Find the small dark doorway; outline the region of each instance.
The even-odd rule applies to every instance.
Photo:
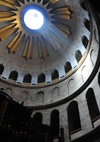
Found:
[[[70,134],[75,131],[81,129],[80,117],[79,114],[78,105],[76,101],[74,101],[70,103],[68,107],[68,120],[69,128],[69,132]]]
[[[53,137],[59,136],[59,111],[57,110],[53,110],[51,113],[51,120],[50,125],[52,129],[52,133]]]

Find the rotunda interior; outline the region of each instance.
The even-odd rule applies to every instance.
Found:
[[[100,142],[100,138],[99,134],[100,130],[100,78],[100,36],[100,12],[99,7],[95,1],[87,0],[0,0],[0,91],[0,138],[1,142],[67,142],[82,142],[87,141],[96,142]]]

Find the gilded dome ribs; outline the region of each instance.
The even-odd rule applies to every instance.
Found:
[[[32,54],[33,56],[32,52],[33,54],[32,43],[32,38],[29,37],[29,44],[26,56],[26,59],[32,58]]]
[[[61,18],[66,19],[70,19],[70,15],[63,15],[59,14],[61,15],[56,15],[55,17],[55,15],[51,17],[55,19],[56,18]]]
[[[29,37],[27,37],[25,45],[25,50],[24,48],[23,56],[27,56],[27,53],[30,40]]]
[[[44,36],[39,37],[41,38],[37,37],[36,41],[39,53],[39,57],[41,58],[41,57],[45,59],[47,55],[48,56],[49,55],[46,43],[46,40],[42,37]]]
[[[5,18],[13,16],[14,14],[15,13],[11,12],[6,11],[8,12],[2,11],[0,11],[0,19],[3,18]]]
[[[0,16],[0,22],[7,21],[14,20],[14,17],[5,17],[1,18]]]
[[[45,60],[46,56],[48,56],[49,55],[46,43],[46,41],[42,35],[41,38],[41,42],[42,52],[42,56]]]
[[[1,42],[3,40],[8,36],[16,30],[13,28],[14,24],[11,24],[1,29],[0,30],[0,36]]]
[[[54,4],[60,0],[50,0],[49,2],[50,4]]]
[[[22,56],[23,56],[27,59],[32,58],[33,56],[34,43],[36,43],[37,49],[39,54],[38,55],[39,58],[43,58],[45,59],[49,54],[47,42],[47,38],[49,42],[54,49],[54,51],[61,50],[62,40],[60,39],[64,36],[66,39],[70,34],[70,29],[68,26],[61,23],[59,23],[58,18],[70,19],[71,11],[70,13],[69,8],[68,6],[54,9],[53,7],[52,9],[52,5],[60,1],[58,0],[49,0],[49,2],[45,4],[43,4],[43,0],[41,0],[39,3],[38,0],[28,0],[30,1],[24,0],[24,3],[18,0],[0,0],[0,4],[8,7],[12,9],[9,11],[0,11],[0,22],[4,21],[8,21],[9,25],[10,26],[5,27],[2,29],[0,29],[0,36],[1,40],[5,39],[8,36],[15,31],[16,35],[12,40],[7,47],[10,49],[10,52],[16,52],[19,47],[22,37],[25,36],[24,40],[25,42],[25,46],[22,46],[23,50]],[[36,32],[33,30],[27,29],[29,28],[25,26],[23,18],[23,14],[24,14],[26,9],[30,7],[31,8],[33,8],[31,7],[40,9],[43,13],[44,17],[44,23],[43,28]]]
[[[3,0],[14,5],[19,5],[18,1],[16,0]]]
[[[14,38],[10,43],[8,46],[8,47],[10,50],[10,52],[16,52],[19,46],[20,42],[22,38],[22,32],[21,32],[17,33],[17,34]]]
[[[40,39],[37,37],[37,45],[39,53],[39,56],[40,58],[44,56],[43,55],[41,43]]]
[[[3,0],[0,0],[0,4],[6,6],[15,10],[17,9],[15,6],[8,2]]]
[[[33,51],[34,43],[34,39],[29,37],[27,37],[24,50],[23,55],[25,57],[27,58],[25,59],[32,58],[33,53],[32,55]]]
[[[53,10],[55,14],[59,15],[59,14],[63,15],[67,15],[65,14],[70,15],[72,13],[69,11],[69,7],[61,7],[63,8],[58,8],[54,10]]]

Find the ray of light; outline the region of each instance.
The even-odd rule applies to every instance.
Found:
[[[50,22],[49,21],[46,21],[50,23],[47,25],[47,28],[48,28],[48,33],[49,33],[49,31],[52,31],[53,33],[56,37],[59,40],[60,39],[60,41],[61,41],[62,45],[65,46],[67,48],[73,47],[71,46],[71,43],[69,42],[69,40],[67,40],[68,34],[65,33],[62,31],[60,30],[54,25],[51,26]],[[48,37],[48,34],[46,34],[45,38],[46,38],[47,41],[48,41],[49,43],[51,42],[54,48],[56,48],[54,47],[54,43],[53,42],[55,42],[55,41],[53,41],[52,37],[50,36]],[[56,51],[56,49],[54,49]],[[53,42],[52,41],[53,41]]]
[[[46,38],[51,45],[54,49],[56,51],[57,51],[57,47],[55,46],[55,42],[53,37],[47,34],[46,33]]]
[[[62,44],[66,46],[66,48],[71,48],[72,46],[70,42],[68,41],[70,40],[67,40],[68,35],[60,30],[56,27],[52,26],[50,29],[55,35],[57,38],[61,40]]]
[[[58,37],[56,36],[55,35],[52,31],[49,31],[51,37],[53,37],[53,41],[56,43],[54,43],[56,47],[56,48],[60,50],[62,44],[61,43],[60,39],[56,38]]]
[[[10,24],[12,25],[9,25],[1,29],[0,30],[0,39],[3,40],[17,29],[12,28],[14,27],[14,24]]]
[[[68,34],[64,32],[55,26],[50,26],[49,30],[50,29],[50,31],[52,31],[58,39],[64,39],[64,42],[66,38],[68,38]],[[64,38],[65,38],[65,39]]]
[[[58,28],[67,34],[70,34],[70,28],[67,26],[63,24],[59,23],[55,21],[52,23]]]

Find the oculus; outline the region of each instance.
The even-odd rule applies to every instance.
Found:
[[[34,9],[31,9],[27,11],[24,16],[24,21],[27,27],[33,30],[35,30],[39,29],[43,26],[44,20],[43,15],[38,11]]]

